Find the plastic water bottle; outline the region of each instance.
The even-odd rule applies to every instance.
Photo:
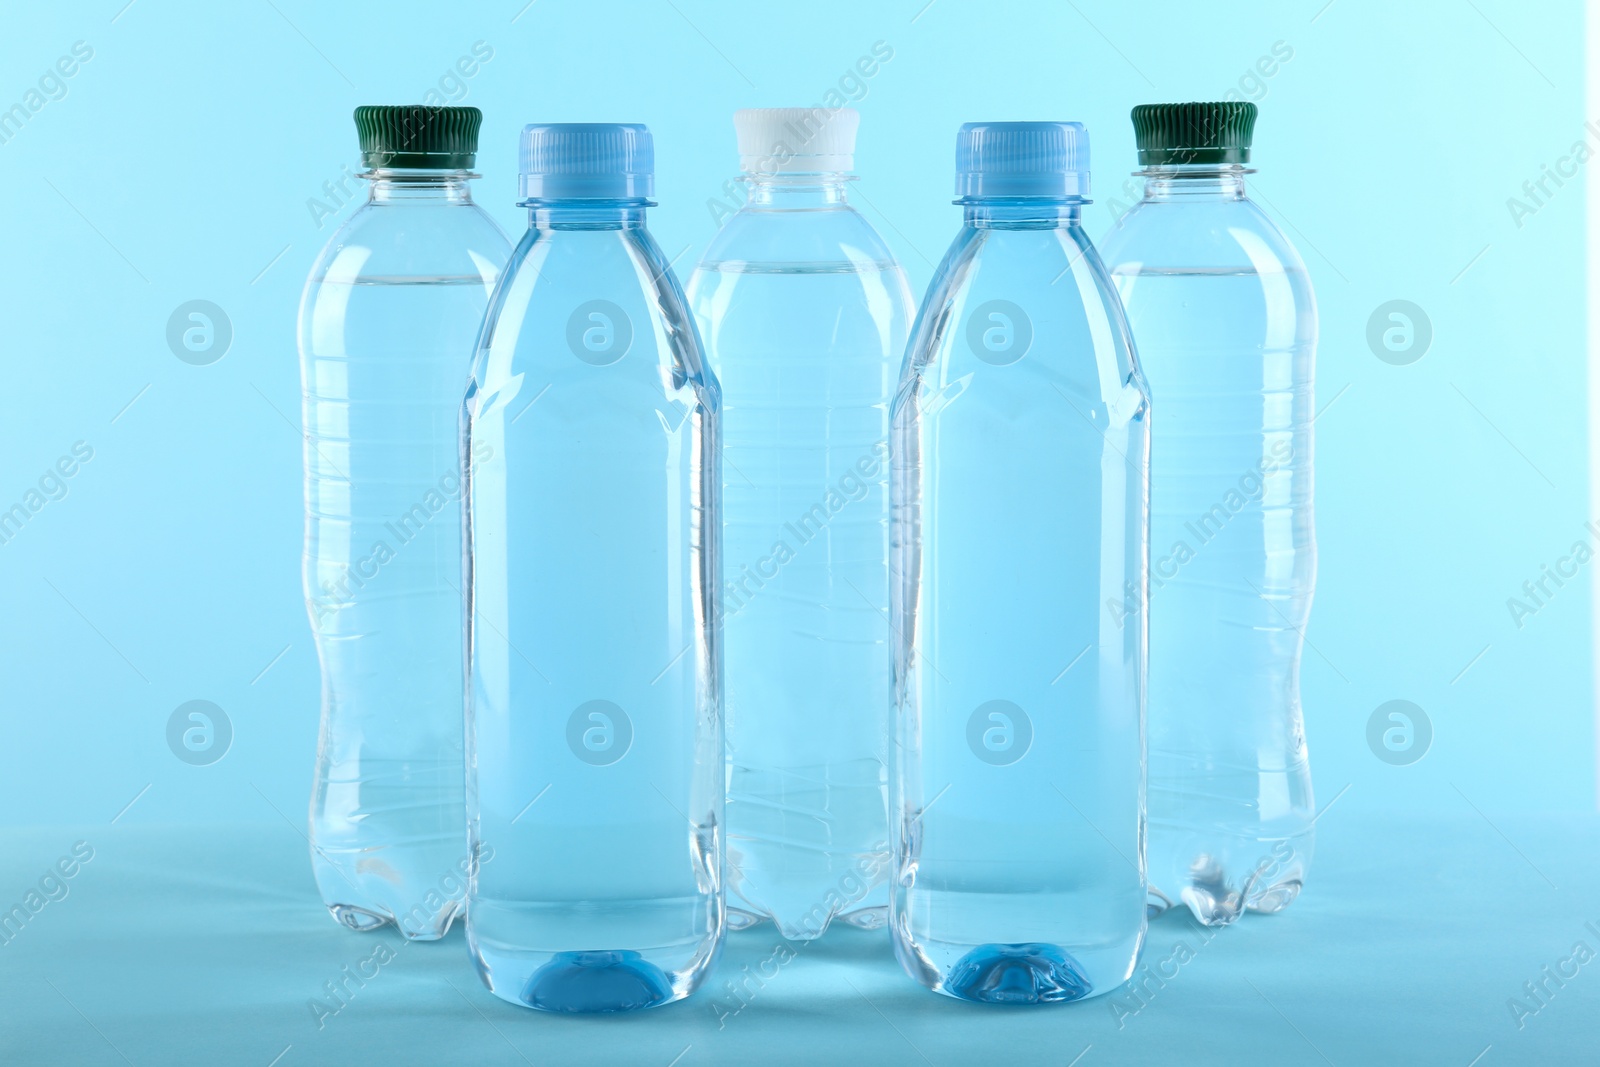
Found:
[[[896,636],[895,876],[890,922],[896,953],[909,974],[934,991],[975,1002],[1018,1003],[1069,1001],[1107,992],[1130,978],[1145,934],[1143,739],[1145,642],[1141,616],[1118,628],[1107,615],[1106,601],[1146,582],[1149,404],[1118,297],[1080,221],[1090,176],[1087,133],[1078,122],[966,124],[957,138],[957,189],[965,220],[921,304],[893,410],[893,631]]]
[[[502,232],[473,201],[469,188],[481,113],[470,107],[381,106],[355,109],[370,198],[334,235],[310,272],[300,309],[306,511],[304,587],[322,670],[322,721],[310,821],[311,859],[322,898],[338,921],[358,931],[395,923],[407,938],[441,937],[463,904],[467,849],[463,788],[460,480],[457,473],[458,411],[478,324],[510,249]]]
[[[1181,899],[1203,924],[1227,924],[1247,909],[1274,913],[1296,899],[1312,857],[1313,798],[1299,696],[1299,662],[1315,577],[1312,489],[1313,366],[1317,327],[1315,303],[1307,271],[1286,236],[1246,197],[1245,177],[1257,107],[1241,102],[1139,106],[1133,111],[1145,196],[1106,237],[1106,257],[1122,296],[1158,409],[1152,464],[1149,733],[1149,872],[1156,908]],[[1128,626],[1143,605],[1132,597],[1117,613]]]
[[[718,522],[718,386],[707,370],[679,283],[645,225],[654,176],[652,137],[641,125],[529,125],[523,132],[521,189],[531,222],[490,305],[466,397],[463,457],[468,469],[470,687],[468,717],[468,820],[473,847],[494,849],[473,874],[467,925],[471,953],[488,988],[511,1003],[557,1012],[612,1012],[660,1005],[692,993],[719,952],[725,921],[721,879],[722,735],[715,611]]]
[[[728,862],[730,886],[742,903],[732,917],[737,926],[772,917],[783,937],[802,941],[818,937],[837,915],[868,928],[883,925],[889,867],[887,800],[888,678],[888,398],[911,318],[911,298],[903,273],[879,236],[847,200],[859,114],[852,109],[776,108],[738,111],[734,120],[747,199],[712,242],[690,280],[689,298],[725,399],[723,493],[725,513],[723,629],[727,671],[728,749]]]

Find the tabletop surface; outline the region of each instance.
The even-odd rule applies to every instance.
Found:
[[[968,1005],[929,993],[900,972],[883,933],[841,929],[773,958],[778,936],[769,925],[733,935],[707,986],[684,1002],[627,1017],[553,1017],[506,1005],[483,988],[470,966],[459,925],[441,942],[405,944],[392,931],[358,934],[337,926],[319,905],[299,831],[283,824],[137,825],[8,829],[0,856],[0,908],[37,906],[0,946],[0,1064],[292,1067],[313,1064],[614,1064],[643,1067],[863,1063],[943,1066],[997,1061],[1087,1067],[1111,1064],[1441,1064],[1600,1063],[1600,815],[1517,816],[1467,812],[1459,818],[1335,812],[1319,822],[1316,858],[1306,893],[1278,917],[1248,916],[1234,927],[1207,931],[1174,912],[1152,922],[1137,986],[1072,1005],[1026,1008]],[[324,986],[375,957],[384,961],[331,1012]],[[74,873],[27,897],[64,857]]]

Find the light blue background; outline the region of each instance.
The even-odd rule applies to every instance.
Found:
[[[307,202],[358,162],[350,111],[357,103],[419,100],[480,39],[495,51],[457,98],[485,110],[478,197],[514,236],[516,133],[526,120],[646,121],[658,142],[657,239],[685,270],[715,231],[708,203],[737,168],[729,113],[738,106],[815,103],[880,39],[895,53],[864,86],[856,199],[902,258],[920,295],[959,218],[950,202],[953,133],[964,119],[1073,118],[1089,123],[1098,203],[1087,209],[1092,234],[1103,233],[1134,160],[1127,110],[1138,101],[1215,97],[1242,86],[1260,99],[1254,190],[1299,245],[1319,292],[1317,515],[1321,565],[1304,666],[1304,701],[1319,800],[1372,809],[1592,809],[1596,800],[1588,572],[1517,629],[1505,601],[1583,535],[1587,498],[1582,187],[1573,181],[1518,229],[1505,202],[1584,133],[1581,6],[1546,4],[1536,19],[1508,0],[1398,4],[1361,0],[1195,5],[1035,4],[820,2],[755,18],[745,4],[697,1],[346,5],[257,0],[231,5],[113,0],[11,8],[0,32],[0,106],[8,106],[79,39],[95,56],[1,149],[5,330],[0,509],[14,503],[78,439],[95,455],[0,553],[7,742],[0,751],[0,818],[25,823],[106,819],[148,784],[129,819],[279,820],[264,797],[298,820],[309,788],[318,713],[317,667],[300,594],[301,474],[295,314],[304,274],[337,220],[317,226]],[[220,764],[191,768],[167,751],[164,724],[182,701],[216,702],[234,723],[233,748]],[[1365,741],[1370,712],[1396,697],[1420,704],[1434,723],[1433,750],[1409,768],[1380,763]],[[1364,340],[1369,314],[1395,297],[1421,304],[1434,323],[1432,350],[1409,367],[1381,363]],[[179,362],[164,342],[168,315],[197,297],[226,308],[235,333],[230,352],[210,367]],[[1294,55],[1257,89],[1249,72],[1281,40]]]
[[[1309,892],[1283,919],[1242,927],[1124,1041],[1101,1001],[1005,1026],[1044,1063],[1149,1058],[1215,1020],[1243,1035],[1210,1051],[1296,1062],[1414,1060],[1465,1063],[1491,1042],[1499,1063],[1558,1046],[1592,1055],[1593,977],[1518,1031],[1503,1002],[1585,934],[1596,878],[1591,564],[1518,629],[1505,602],[1571,548],[1589,518],[1583,178],[1568,183],[1518,227],[1505,202],[1585,136],[1582,5],[1501,0],[1241,0],[1226,4],[817,0],[781,7],[713,0],[324,4],[303,0],[9,4],[0,16],[0,110],[81,39],[95,54],[1,149],[0,512],[81,439],[95,455],[0,551],[4,740],[0,742],[1,902],[10,903],[79,836],[103,856],[11,946],[5,1023],[35,1019],[21,1041],[49,1062],[117,1062],[86,1020],[139,1061],[247,1062],[347,1062],[446,1021],[469,1062],[516,1062],[555,1041],[597,1049],[589,1026],[520,1015],[477,988],[456,935],[374,990],[333,1039],[310,1030],[304,998],[370,948],[319,914],[301,841],[319,717],[317,666],[300,595],[301,451],[294,318],[305,271],[350,206],[318,228],[306,203],[358,162],[350,110],[359,103],[419,101],[481,39],[495,54],[454,98],[485,110],[478,196],[513,236],[516,132],[525,121],[646,121],[657,136],[659,243],[686,270],[715,231],[708,203],[734,173],[733,108],[816,103],[880,39],[895,53],[865,85],[855,196],[923,290],[959,219],[950,202],[953,133],[966,119],[1067,118],[1088,122],[1095,154],[1091,233],[1103,233],[1134,161],[1129,106],[1246,91],[1260,102],[1254,191],[1300,247],[1320,295],[1317,519],[1321,566],[1304,667],[1304,702],[1325,842]],[[877,948],[844,939],[795,965],[802,976],[759,1002],[736,1039],[719,1036],[703,998],[613,1031],[646,1064],[718,1060],[793,1062],[795,1026],[842,1057],[878,1041],[878,1062],[954,1062],[989,1046],[998,1015],[950,1008],[906,981]],[[170,313],[193,298],[225,307],[235,334],[229,353],[210,367],[181,363],[164,340]],[[1386,365],[1367,346],[1368,316],[1391,299],[1414,300],[1432,318],[1433,347],[1413,366]],[[1433,722],[1432,750],[1410,767],[1385,764],[1367,747],[1368,716],[1392,698],[1416,702]],[[167,717],[192,698],[223,706],[235,735],[220,763],[191,767],[167,749]],[[767,951],[754,933],[732,941],[720,982]],[[1281,40],[1294,56],[1257,85],[1249,72]],[[1182,933],[1166,919],[1152,928],[1152,951]]]

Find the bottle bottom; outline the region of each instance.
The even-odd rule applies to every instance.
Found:
[[[888,924],[888,908],[886,904],[878,903],[834,916],[837,920],[857,929],[868,931],[883,930]],[[729,905],[728,909],[727,928],[730,932],[737,932],[753,928],[774,921],[771,916]],[[800,941],[813,940],[830,926],[830,922],[817,929],[815,925],[801,926],[795,929],[795,936],[784,935],[787,940]]]
[[[539,1010],[567,1013],[601,1013],[630,1011],[656,1006],[675,999],[672,981],[666,973],[646,960],[636,950],[559,952],[531,975],[520,995],[520,1002]]]
[[[868,930],[883,928],[887,922],[887,875],[892,862],[887,848],[860,850],[803,848],[796,845],[749,839],[730,840],[731,850],[729,890],[731,928],[740,929],[771,920],[785,940],[801,942],[819,939],[835,919]]]
[[[442,939],[462,910],[460,903],[441,913],[426,917],[419,922],[411,915],[403,922],[392,915],[361,906],[340,903],[327,905],[330,914],[340,925],[357,932],[369,932],[392,926],[405,938],[412,941],[433,941]]]
[[[392,926],[407,940],[430,941],[441,939],[465,908],[466,883],[464,858],[453,864],[438,857],[446,854],[442,849],[430,847],[411,850],[395,847],[333,850],[312,846],[313,874],[332,919],[348,929],[365,932]],[[419,872],[436,870],[442,873],[424,875]]]
[[[1089,995],[1091,987],[1078,962],[1058,946],[1042,943],[983,945],[970,951],[960,959],[947,975],[941,991],[955,998],[982,1003],[1011,1004],[1033,1004],[1076,1001]]]
[[[1309,868],[1312,835],[1309,828],[1298,834],[1276,838],[1241,833],[1227,838],[1213,834],[1208,848],[1194,845],[1174,849],[1161,846],[1162,829],[1152,825],[1150,837],[1150,875],[1149,910],[1151,918],[1180,903],[1186,906],[1197,921],[1206,926],[1229,926],[1247,911],[1271,915],[1287,908],[1300,896]]]
[[[328,910],[337,923],[356,932],[366,932],[378,929],[392,924],[394,920],[391,916],[380,914],[363,907],[346,904],[328,904]]]
[[[1185,905],[1200,924],[1226,927],[1248,911],[1269,914],[1283,910],[1298,898],[1310,868],[1314,843],[1314,806],[1309,768],[1303,754],[1270,769],[1236,753],[1229,758],[1152,746],[1149,763],[1147,865],[1152,904]]]
[[[723,922],[720,905],[715,897],[630,901],[541,903],[485,898],[475,900],[466,919],[469,948],[482,981],[491,992],[507,1002],[537,1010],[568,1014],[621,1013],[651,1008],[685,998],[698,987],[721,951]]]
[[[1049,942],[997,942],[971,946],[926,939],[914,942],[896,932],[895,952],[907,973],[926,987],[943,995],[974,1003],[1021,1005],[1066,1003],[1106,994],[1124,983],[1131,976],[1143,938],[1142,928],[1138,935],[1110,945],[1065,946]]]
[[[322,841],[336,836],[313,825],[310,861],[324,903],[338,925],[361,932],[392,926],[410,941],[438,941],[467,906],[466,842],[446,838],[412,841],[403,845],[370,846],[356,841],[341,846],[323,845]]]
[[[870,931],[886,928],[888,921],[888,904],[877,904],[860,908],[841,914],[838,918],[849,925],[859,929]]]
[[[897,889],[890,919],[895,955],[910,976],[936,993],[977,1003],[1008,1004],[1064,1003],[1103,995],[1125,983],[1133,973],[1145,936],[1145,898],[1135,871],[1129,879],[1119,871],[1114,879],[1064,892],[1032,893],[955,891],[916,885]]]
[[[729,902],[744,911],[774,922],[784,939],[801,942],[821,937],[835,918],[870,929],[884,924],[869,915],[851,919],[854,914],[887,907],[887,876],[892,865],[883,784],[886,773],[883,761],[875,756],[824,764],[772,764],[732,758],[726,809]]]

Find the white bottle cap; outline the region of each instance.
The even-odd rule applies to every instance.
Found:
[[[762,108],[737,110],[734,117],[741,168],[744,172],[765,174],[846,172],[852,170],[855,137],[859,122],[859,112],[851,108]]]

